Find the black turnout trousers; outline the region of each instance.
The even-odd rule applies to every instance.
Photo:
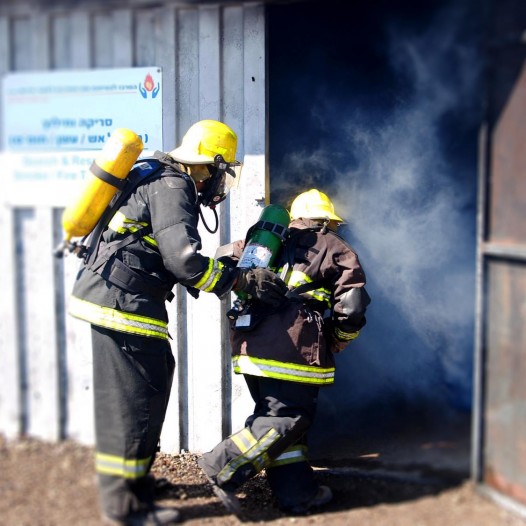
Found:
[[[294,506],[307,501],[316,494],[318,486],[315,481],[313,471],[304,454],[295,455],[294,448],[306,450],[305,435],[312,423],[316,409],[319,386],[279,380],[258,376],[244,375],[251,395],[255,403],[254,412],[245,421],[245,428],[225,439],[211,451],[203,455],[200,464],[209,477],[226,490],[234,490],[261,470],[265,468],[268,481],[280,507],[285,508]]]
[[[153,478],[148,475],[157,450],[168,403],[174,374],[175,364],[169,342],[165,340],[123,333],[92,325],[93,369],[96,446],[96,465],[102,510],[108,516],[117,519],[150,507],[153,501]]]

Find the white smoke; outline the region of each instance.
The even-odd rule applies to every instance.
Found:
[[[462,30],[466,14],[456,7],[444,10],[421,33],[405,34],[397,27],[391,27],[389,53],[392,67],[409,88],[406,93],[397,93],[397,104],[381,119],[371,116],[371,108],[354,108],[341,115],[343,140],[338,144],[322,144],[313,152],[295,152],[284,159],[280,172],[300,174],[302,188],[315,187],[327,192],[335,203],[337,213],[348,219],[350,236],[360,247],[359,254],[368,276],[373,299],[364,333],[382,328],[382,348],[369,350],[379,356],[385,369],[379,374],[397,385],[392,389],[425,392],[432,383],[439,383],[433,375],[443,375],[440,381],[464,392],[461,396],[470,397],[471,365],[475,300],[475,212],[473,204],[476,181],[476,151],[470,152],[471,162],[459,164],[447,157],[444,145],[444,119],[462,110],[472,122],[477,119],[479,61],[473,42],[466,44]],[[333,115],[330,98],[315,103],[314,117],[323,129],[335,123],[324,122],[324,115]],[[414,353],[392,348],[395,334],[399,342],[405,340]],[[293,177],[279,183],[285,194]],[[393,353],[413,362],[399,363]],[[390,326],[389,309],[397,309]],[[340,161],[345,157],[353,162],[347,163]]]
[[[436,337],[452,346],[458,334],[470,326],[474,311],[474,271],[475,253],[465,254],[474,248],[475,213],[466,210],[472,197],[473,184],[469,185],[467,181],[476,177],[476,151],[472,152],[473,162],[468,175],[457,173],[458,168],[444,156],[441,133],[441,121],[447,113],[466,109],[466,100],[472,100],[476,92],[477,62],[475,50],[456,44],[459,13],[449,10],[441,15],[425,34],[412,38],[405,38],[393,29],[391,54],[395,67],[400,74],[409,76],[413,92],[397,107],[383,126],[371,129],[358,114],[346,124],[347,137],[360,159],[360,166],[352,173],[341,173],[341,190],[335,198],[338,209],[347,211],[353,234],[361,239],[370,252],[368,256],[378,287],[401,309],[412,328],[422,340],[434,346]],[[453,63],[464,74],[450,76]]]

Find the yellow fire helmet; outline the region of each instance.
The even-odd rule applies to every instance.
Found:
[[[291,219],[293,220],[301,217],[308,219],[326,219],[344,222],[344,220],[335,214],[334,206],[328,196],[316,189],[312,189],[298,195],[292,202],[290,210]]]
[[[230,164],[240,164],[235,160],[237,145],[237,136],[233,130],[228,126],[221,122],[213,120],[201,120],[191,126],[183,137],[181,145],[168,153],[172,158],[181,163],[190,165],[195,164],[213,164],[217,155],[221,155],[224,161]]]

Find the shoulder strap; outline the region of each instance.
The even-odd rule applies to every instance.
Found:
[[[294,265],[294,261],[295,253],[299,238],[301,234],[307,231],[316,232],[320,231],[323,227],[310,227],[306,229],[290,229],[284,244],[284,249],[282,258],[283,264],[283,269],[282,276],[284,280],[287,276],[288,272]],[[306,283],[305,283],[288,292],[286,295],[289,299],[295,299],[304,300],[299,296],[302,294],[316,289],[322,285],[322,280],[318,280]]]
[[[139,292],[146,293],[161,300],[171,301],[173,294],[170,290],[159,289],[157,285],[152,285],[142,276],[114,257],[117,251],[127,246],[151,231],[151,226],[143,227],[121,239],[109,242],[100,250],[102,235],[115,213],[138,186],[159,177],[164,177],[163,166],[170,165],[176,172],[181,173],[180,168],[171,162],[165,162],[155,157],[150,159],[144,159],[135,165],[126,179],[127,183],[121,192],[117,194],[105,211],[87,240],[85,254],[85,266],[93,271],[98,273],[106,280],[124,289],[135,293]],[[163,155],[161,151],[155,153]],[[166,173],[170,177],[173,173]]]
[[[249,228],[245,237],[245,244],[256,229],[260,229],[268,231],[280,238],[281,242],[285,243],[289,235],[289,229],[283,225],[269,221],[258,221]]]
[[[298,239],[302,234],[309,231],[312,232],[318,232],[323,228],[321,227],[311,227],[304,229],[299,229],[295,228],[287,229],[286,237],[284,238],[283,245],[283,253],[282,260],[284,264],[288,264],[290,268],[293,266],[296,247],[297,247]]]
[[[117,193],[104,212],[94,229],[88,237],[85,246],[84,256],[86,267],[91,268],[97,259],[99,245],[102,235],[115,213],[123,203],[133,192],[139,185],[147,181],[151,180],[156,176],[161,175],[162,164],[153,159],[144,159],[136,164],[126,179],[126,184],[121,191]]]

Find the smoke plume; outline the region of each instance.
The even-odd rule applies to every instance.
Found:
[[[341,233],[356,250],[365,269],[372,301],[363,333],[337,360],[337,383],[326,396],[331,398],[329,413],[352,416],[377,409],[393,411],[434,410],[438,408],[467,411],[471,403],[475,292],[476,144],[477,125],[480,117],[480,64],[474,6],[468,2],[458,6],[409,8],[409,2],[401,2],[406,11],[387,2],[382,16],[354,7],[353,16],[341,17],[351,24],[345,34],[332,25],[334,35],[348,35],[340,41],[317,39],[315,49],[304,48],[297,71],[290,63],[275,67],[281,78],[271,88],[271,179],[272,201],[287,204],[298,192],[315,187],[329,194],[347,224]],[[301,68],[309,58],[317,64],[316,75],[308,77]],[[288,106],[287,123],[283,124],[280,108]],[[272,110],[273,97],[278,101],[274,118]],[[291,123],[297,115],[297,127]]]

